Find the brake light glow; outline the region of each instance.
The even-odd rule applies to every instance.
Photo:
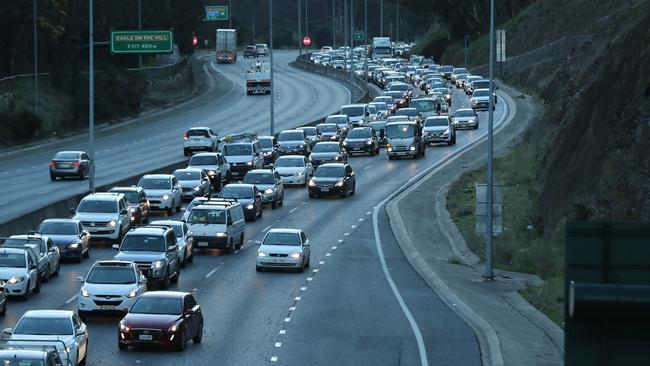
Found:
[[[50,167],[54,167],[55,165],[56,164],[52,161],[50,161],[49,164]]]
[[[186,132],[184,135],[184,139],[186,140],[189,139],[189,136]]]
[[[74,166],[79,166],[82,164],[78,161],[76,161],[71,164]]]

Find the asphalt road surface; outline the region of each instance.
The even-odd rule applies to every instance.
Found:
[[[185,159],[182,148],[184,131],[190,126],[211,126],[220,136],[236,132],[257,132],[261,134],[270,134],[270,95],[247,96],[245,92],[245,72],[254,61],[241,57],[235,64],[216,64],[211,61],[205,69],[212,76],[217,70],[224,76],[218,79],[221,95],[216,98],[211,94],[187,107],[182,107],[165,114],[142,118],[138,122],[96,135],[95,154],[97,186],[122,179]],[[55,152],[63,150],[87,150],[87,137],[83,136],[23,153],[0,157],[0,184],[9,194],[0,195],[0,222],[7,222],[12,219],[73,195],[87,192],[88,181],[69,178],[64,180],[50,181],[48,165]],[[275,123],[276,131],[301,125],[329,114],[341,105],[350,102],[350,91],[334,80],[292,68],[288,64],[298,55],[295,51],[276,51],[274,55],[275,103]],[[260,59],[268,61],[268,57]]]
[[[263,217],[246,225],[247,244],[232,256],[218,250],[195,253],[195,261],[183,270],[179,282],[172,289],[194,292],[206,318],[203,341],[200,345],[189,344],[184,352],[155,349],[117,350],[117,318],[89,319],[89,365],[421,365],[416,338],[382,271],[373,230],[372,210],[385,198],[418,173],[485,134],[487,127],[487,112],[481,112],[479,130],[458,130],[457,145],[428,146],[426,157],[416,160],[388,160],[383,149],[377,157],[356,156],[349,159],[357,178],[356,195],[345,198],[308,198],[306,188],[286,188],[284,207],[273,210],[266,206]],[[480,351],[472,329],[443,303],[410,266],[394,239],[385,215],[382,211],[377,222],[387,267],[423,338],[429,365],[480,365]],[[278,85],[281,91],[278,110],[280,126],[295,124],[332,109],[347,101],[346,94],[336,83],[300,73],[301,78],[289,77],[290,72],[297,75],[298,71],[278,67],[289,86]],[[256,246],[252,243],[273,227],[301,228],[312,242],[311,267],[303,273],[255,272]],[[90,258],[79,264],[63,264],[59,278],[54,278],[26,302],[11,299],[2,327],[13,327],[19,316],[29,309],[76,309],[76,296],[79,290],[78,276],[85,276],[94,260],[112,258],[115,252],[108,249],[93,248]],[[235,91],[213,106],[160,122],[160,126],[212,118],[220,133],[247,129],[262,131],[268,99],[243,97],[240,82]],[[110,136],[100,150],[102,170],[141,169],[153,160],[181,158],[181,128],[175,127],[168,132],[156,124],[157,141],[140,147],[141,157],[122,148],[110,148],[110,142],[122,137]],[[31,178],[38,186],[51,187],[42,161]],[[219,66],[231,79],[241,78],[242,64],[230,66]],[[453,109],[470,105],[463,93],[454,91]],[[14,170],[21,164],[4,162],[0,171],[12,168],[10,180],[26,179]],[[507,112],[504,103],[497,103],[494,122],[502,121]],[[242,125],[230,119],[243,114],[249,116]],[[301,115],[294,106],[309,106],[309,114]],[[127,132],[134,141],[143,130]],[[69,184],[72,191],[76,182],[56,182],[57,185]],[[279,59],[288,62],[290,54],[280,54]],[[214,112],[234,105],[232,111]],[[319,99],[315,106],[312,99],[317,94]],[[99,179],[108,179],[103,172]],[[143,138],[155,137],[148,133]]]

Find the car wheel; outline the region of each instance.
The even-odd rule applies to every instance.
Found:
[[[42,282],[47,283],[48,283],[51,275],[48,267],[45,272],[45,274],[42,278]]]
[[[309,198],[313,198],[316,196],[314,194],[310,193],[308,194]]]
[[[192,339],[195,344],[201,343],[203,334],[203,323],[201,323],[197,332],[197,333]]]
[[[299,273],[303,273],[305,268],[305,263],[304,260],[301,264],[301,266],[296,269],[296,272]]]
[[[167,290],[170,286],[170,278],[168,273],[167,272],[165,276],[160,282],[160,286],[162,290]]]
[[[280,200],[278,204],[280,205],[278,206],[283,206],[284,197],[284,193],[282,196],[282,199]]]
[[[189,150],[185,149],[183,150],[184,156],[189,156],[190,154]]]
[[[84,168],[80,168],[79,175],[79,179],[81,179],[81,180],[85,179],[85,174],[86,176],[85,170]]]
[[[278,203],[277,199],[275,200],[271,203],[272,210],[273,209],[277,209],[278,207]]]
[[[259,266],[256,266],[256,272],[263,272],[263,268]]]
[[[4,316],[6,314],[7,306],[7,298],[5,297],[3,305],[0,311],[0,315]]]
[[[85,322],[87,321],[88,317],[85,311],[78,310],[77,313],[77,314],[82,321]]]
[[[476,126],[474,126],[474,129],[478,129],[479,128],[479,124],[476,124]]]
[[[90,245],[88,245],[86,249],[86,252],[84,256],[87,258],[90,257]]]
[[[51,174],[50,175],[50,179],[51,181],[55,181],[56,180],[56,176],[55,176]]]
[[[172,216],[173,214],[173,207],[170,207],[166,209],[167,216]]]
[[[244,242],[244,236],[243,232],[240,236],[239,242],[238,243],[235,247],[236,250],[242,249],[240,248],[243,246]]]
[[[310,265],[310,256],[308,256],[307,261],[305,265],[305,267],[309,267]]]
[[[234,253],[235,249],[235,245],[231,237],[229,243],[227,250],[227,253],[230,254]]]
[[[183,259],[181,263],[180,262],[180,267],[183,268],[185,268],[187,263],[187,253],[188,252],[184,251]]]
[[[394,156],[390,155],[388,155],[389,160],[394,160]]]
[[[28,279],[28,283],[26,284],[26,288],[25,292],[21,297],[21,298],[23,301],[27,301],[29,297],[31,289],[30,291],[31,282]],[[38,279],[37,280],[38,282]],[[35,289],[34,290],[35,292]]]
[[[172,277],[170,279],[170,283],[178,283],[180,278],[181,271],[180,270],[180,262],[179,264],[179,268],[177,269],[177,273]]]
[[[84,250],[80,251],[79,255],[75,260],[76,263],[81,263],[84,256],[83,251]]]
[[[186,342],[186,334],[184,329],[183,329],[178,339],[178,343],[176,345],[176,350],[180,352],[184,351]]]
[[[452,140],[450,139],[447,143],[448,146],[451,146],[452,144]]]
[[[175,209],[176,213],[182,212],[181,211],[181,204],[182,206],[181,201],[183,200],[179,199],[178,205]]]
[[[122,351],[124,351],[128,349],[128,346],[127,345],[120,342],[118,342],[118,349]]]
[[[36,283],[36,284],[34,288],[33,293],[40,293],[41,289],[41,280],[40,282],[37,278]]]
[[[61,263],[60,259],[57,264],[57,266],[55,272],[53,274],[54,277],[58,277],[60,272]]]

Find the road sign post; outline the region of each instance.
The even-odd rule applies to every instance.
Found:
[[[205,16],[204,21],[225,21],[230,19],[229,8],[228,6],[205,6]]]
[[[312,40],[311,37],[307,36],[306,36],[302,38],[302,45],[306,46],[304,47],[308,47],[312,44]]]
[[[111,33],[111,52],[114,54],[148,54],[173,53],[173,36],[171,31],[144,31],[115,31]]]
[[[503,78],[502,73],[503,64],[506,60],[506,32],[503,28],[499,30],[496,30],[496,60],[499,64],[500,70],[500,78]]]

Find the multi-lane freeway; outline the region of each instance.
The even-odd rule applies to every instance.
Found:
[[[384,211],[375,209],[382,201],[418,174],[458,152],[486,134],[488,113],[481,112],[479,129],[458,131],[457,145],[428,147],[426,157],[415,160],[388,160],[384,151],[376,156],[356,156],[349,159],[356,173],[356,194],[345,199],[333,198],[309,199],[306,188],[286,188],[284,206],[274,210],[266,208],[262,219],[246,224],[247,245],[231,255],[218,250],[195,253],[195,262],[183,269],[178,283],[171,289],[193,292],[200,304],[205,318],[202,344],[188,344],[184,353],[157,349],[117,350],[117,318],[88,319],[89,343],[88,364],[93,365],[254,365],[271,364],[298,365],[421,365],[423,355],[430,364],[481,365],[480,351],[473,330],[441,301],[412,268],[395,241]],[[234,65],[208,65],[210,73],[217,72],[232,83],[223,96],[202,105],[157,117],[144,118],[141,122],[100,135],[97,141],[97,176],[99,184],[120,176],[129,176],[182,159],[182,134],[187,126],[206,125],[221,133],[252,131],[268,133],[268,97],[246,96],[243,87],[244,71],[248,64],[240,62]],[[49,181],[47,163],[55,150],[85,147],[82,139],[64,145],[54,145],[0,160],[0,181],[14,192],[0,203],[0,215],[12,216],[32,210],[86,188],[86,181]],[[349,101],[349,91],[335,81],[290,68],[287,63],[297,55],[291,52],[277,52],[276,57],[276,131],[292,127],[331,113]],[[2,327],[12,327],[25,311],[31,309],[75,309],[80,285],[77,278],[85,275],[95,259],[112,259],[115,252],[109,249],[94,248],[90,258],[79,264],[64,264],[59,277],[52,280],[26,302],[10,300],[7,314],[2,320]],[[311,241],[311,267],[303,273],[255,272],[256,248],[252,241],[260,240],[270,228],[301,228]],[[454,89],[452,109],[469,107],[469,99],[461,91]],[[502,123],[509,112],[507,103],[497,103],[494,122]]]

